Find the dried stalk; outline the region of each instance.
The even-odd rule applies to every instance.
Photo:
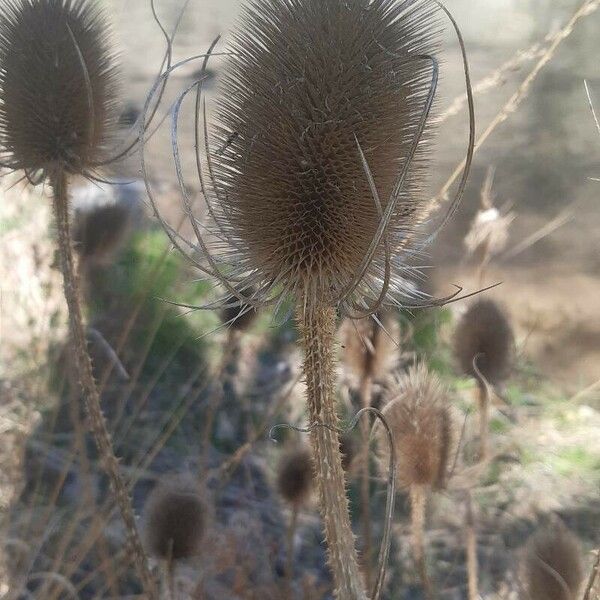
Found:
[[[307,388],[307,398],[311,425],[318,425],[311,428],[311,439],[315,472],[318,483],[321,515],[323,519],[330,567],[334,575],[335,595],[338,600],[367,600],[361,574],[349,517],[348,504],[337,429],[338,419],[335,408],[334,385],[334,363],[335,309],[306,303],[300,312],[299,317],[305,352],[304,366]]]
[[[433,600],[433,593],[432,586],[427,571],[426,560],[424,548],[424,534],[426,499],[426,495],[424,487],[420,485],[414,484],[410,488],[411,512],[411,521],[413,553],[415,563],[426,599]]]
[[[466,491],[466,534],[467,556],[468,590],[468,600],[478,600],[479,596],[478,591],[478,570],[477,547],[477,542],[475,528],[475,524],[472,500],[470,491]]]
[[[125,526],[127,538],[138,574],[142,582],[145,592],[149,598],[156,598],[155,586],[139,536],[131,503],[126,487],[119,473],[119,463],[113,452],[110,437],[101,408],[99,395],[93,376],[91,359],[88,352],[80,302],[79,290],[74,263],[68,212],[68,190],[66,173],[60,168],[51,176],[51,185],[53,192],[53,204],[58,234],[59,251],[64,282],[64,291],[69,313],[70,329],[77,369],[83,394],[83,398],[89,418],[89,426],[97,446],[103,467],[108,477]]]
[[[372,559],[372,535],[370,501],[370,458],[369,451],[370,429],[370,423],[368,417],[361,420],[362,456],[361,483],[361,513],[363,529],[363,564],[366,586],[370,591],[372,582],[372,571],[371,567]],[[369,408],[371,405],[371,380],[369,376],[365,376],[361,383],[360,390],[361,408]]]

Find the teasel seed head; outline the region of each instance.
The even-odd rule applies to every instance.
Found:
[[[245,303],[235,296],[231,295],[225,301],[222,309],[220,315],[221,322],[230,328],[235,331],[247,331],[254,323],[258,315],[258,311],[253,307]],[[256,292],[254,288],[250,287],[240,291],[241,298],[250,298],[254,296]]]
[[[340,452],[342,456],[342,467],[347,473],[351,468],[357,453],[357,444],[351,432],[347,432],[340,436]]]
[[[529,541],[526,547],[523,566],[524,572],[524,582],[531,600],[574,600],[579,597],[578,594],[584,578],[584,572],[581,547],[577,539],[566,527],[562,522],[557,520],[554,524],[535,533]]]
[[[144,508],[144,525],[145,539],[148,552],[156,558],[166,560],[170,559],[177,560],[193,557],[201,553],[201,543],[207,530],[208,520],[207,506],[202,497],[197,486],[191,479],[183,478],[167,478],[156,486],[149,497]]]
[[[222,236],[232,242],[230,260],[240,276],[244,275],[271,296],[283,292],[327,304],[364,309],[363,299],[379,295],[389,280],[389,292],[403,294],[404,288],[402,253],[420,221],[423,198],[420,193],[425,154],[420,120],[433,93],[431,56],[436,49],[435,4],[427,0],[408,3],[385,0],[254,0],[243,13],[242,26],[235,34],[220,90],[213,143],[220,150],[213,155],[215,210]],[[369,249],[403,168],[409,162],[408,175],[398,195],[389,223],[371,261]],[[371,172],[381,205],[374,199],[367,172]],[[416,155],[411,152],[414,139],[419,139]],[[386,243],[392,259],[388,262],[384,249]]]
[[[3,0],[0,4],[0,137],[3,162],[14,170],[23,170],[31,178],[58,169],[71,173],[82,174],[95,167],[110,137],[110,126],[115,115],[116,85],[116,72],[108,45],[108,26],[97,4],[89,0]]]
[[[284,500],[292,505],[298,506],[305,502],[311,491],[313,486],[313,472],[312,457],[310,449],[304,446],[299,446],[286,451],[281,457],[278,465],[277,474],[277,489]]]
[[[377,380],[383,379],[393,369],[399,358],[398,344],[399,336],[399,325],[394,313],[388,310],[379,312],[374,316],[356,320],[348,318],[344,320],[340,329],[341,340],[343,351],[343,360],[346,367],[360,380],[368,379]]]
[[[492,300],[484,299],[474,302],[460,320],[455,331],[454,344],[455,353],[463,373],[478,378],[472,362],[476,359],[476,366],[490,384],[495,385],[502,383],[508,376],[512,365],[514,350],[514,336],[509,319],[497,303]]]
[[[437,377],[428,371],[425,365],[421,364],[411,368],[408,372],[395,378],[387,387],[382,412],[390,428],[395,446],[397,483],[399,487],[424,486],[438,489],[445,487],[454,440],[454,433],[452,413],[448,402],[447,393]],[[389,462],[389,451],[387,433],[378,425],[377,439],[382,468],[387,469]]]

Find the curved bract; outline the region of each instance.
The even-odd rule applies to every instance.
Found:
[[[30,177],[41,172],[44,176],[49,170],[58,169],[71,173],[84,173],[98,162],[110,138],[110,125],[114,120],[116,92],[116,72],[108,46],[108,27],[97,4],[88,0],[3,0],[0,4],[0,120],[2,159],[6,166],[25,171]]]
[[[224,249],[240,276],[245,276],[260,289],[279,289],[311,301],[365,308],[364,298],[377,298],[388,284],[391,292],[403,292],[403,252],[419,221],[422,201],[419,188],[423,173],[425,120],[433,97],[432,73],[438,73],[432,54],[436,47],[435,4],[429,1],[401,2],[386,0],[256,0],[243,12],[242,25],[234,36],[217,106],[212,159],[214,215],[223,239],[230,243]],[[370,260],[370,249],[389,206],[389,223]]]

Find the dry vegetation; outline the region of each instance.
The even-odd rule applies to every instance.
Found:
[[[170,111],[173,152],[181,190],[162,186],[165,165],[150,165],[144,151],[166,108],[161,98],[173,66],[170,32],[163,65],[135,129],[118,128],[119,96],[104,20],[92,0],[8,0],[0,3],[0,142],[3,175],[0,202],[0,431],[0,598],[43,600],[121,598],[184,600],[381,599],[600,600],[600,394],[593,380],[573,391],[552,378],[538,360],[530,316],[493,288],[469,298],[437,298],[434,282],[412,264],[452,183],[462,177],[451,205],[461,200],[472,156],[525,98],[533,80],[581,20],[596,11],[600,2],[586,0],[563,29],[472,88],[477,96],[523,60],[539,61],[433,202],[422,193],[433,129],[427,113],[436,91],[434,20],[445,15],[434,3],[375,0],[367,12],[360,0],[258,0],[238,30],[217,95],[216,132],[207,128],[203,86],[216,45],[200,58],[201,70]],[[464,240],[462,271],[477,290],[493,283],[497,259],[553,233],[559,222],[515,241],[511,229],[520,215],[508,206],[496,208],[491,168],[480,198],[464,197],[480,207]],[[191,103],[196,175],[185,181],[178,135],[183,102]],[[141,155],[144,180],[129,184],[103,180],[107,166]],[[471,106],[469,73],[467,100],[454,101],[444,120]],[[297,69],[308,60],[304,78]]]

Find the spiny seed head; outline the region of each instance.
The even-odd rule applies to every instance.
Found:
[[[577,598],[584,577],[584,573],[581,548],[577,538],[558,520],[555,524],[539,531],[530,539],[526,547],[524,565],[524,580],[531,600],[573,600]]]
[[[253,0],[243,14],[243,27],[236,32],[221,88],[214,143],[220,150],[213,159],[218,201],[217,211],[225,234],[236,243],[232,253],[240,273],[249,273],[266,286],[278,283],[288,292],[336,304],[356,282],[357,275],[382,218],[374,199],[356,141],[363,151],[385,210],[402,166],[406,164],[430,90],[432,62],[423,56],[435,51],[434,4],[428,0],[401,2],[386,0]],[[420,218],[422,199],[418,189],[423,173],[423,145],[412,162],[385,236],[392,257],[391,292],[403,287],[401,253]],[[361,281],[364,294],[382,289],[386,259],[382,242]]]
[[[342,467],[344,471],[348,471],[352,466],[352,464],[357,453],[357,445],[355,440],[351,433],[349,432],[340,436],[340,453],[342,457]]]
[[[197,487],[190,479],[169,479],[159,483],[152,492],[144,508],[144,528],[146,545],[149,553],[157,558],[179,560],[198,555],[201,550],[200,545],[206,531],[208,518],[206,505],[200,495]]]
[[[222,323],[235,330],[240,331],[245,331],[249,329],[257,318],[258,314],[256,309],[247,304],[242,303],[237,296],[231,295],[223,302],[224,306],[221,310],[220,316]],[[246,288],[239,293],[244,298],[250,298],[256,294],[254,288]]]
[[[372,317],[357,320],[345,319],[341,327],[341,333],[344,363],[360,380],[368,378],[375,379],[383,378],[393,368],[398,356],[397,340],[399,331],[399,326],[394,314],[388,311],[381,311],[376,315],[377,321]]]
[[[96,204],[76,211],[72,236],[75,249],[83,259],[101,263],[107,261],[118,250],[126,236],[131,224],[131,207],[122,202],[108,202],[101,204]]]
[[[414,485],[425,485],[439,488],[444,487],[453,443],[454,432],[451,412],[447,398],[447,394],[437,377],[428,371],[425,365],[417,365],[391,383],[386,391],[385,405],[382,411],[392,433],[396,455],[396,473],[398,485],[405,488]],[[382,469],[387,470],[389,463],[389,445],[387,433],[382,426],[378,426],[377,439]]]
[[[310,493],[313,483],[313,471],[312,458],[310,450],[304,446],[300,446],[287,451],[282,456],[279,462],[277,476],[277,487],[282,498],[291,504],[296,505],[302,504]]]
[[[81,173],[94,166],[108,139],[109,125],[113,119],[116,94],[116,74],[107,42],[108,27],[97,3],[90,0],[0,0],[0,139],[4,161],[15,169],[22,169],[31,174],[60,168],[72,173]]]
[[[513,358],[514,338],[510,322],[500,307],[492,300],[483,299],[475,302],[462,317],[455,331],[454,344],[455,352],[461,368],[465,374],[477,377],[472,361],[477,357],[476,362],[477,367],[488,381],[494,385],[503,382],[509,374]]]

